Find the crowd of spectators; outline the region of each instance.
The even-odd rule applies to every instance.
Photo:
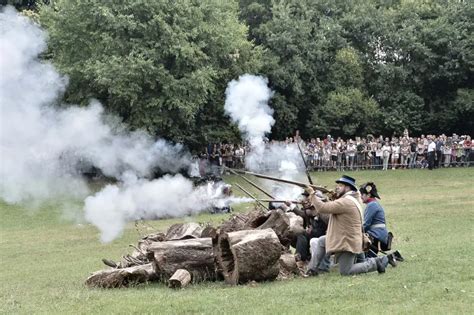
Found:
[[[350,171],[372,169],[386,170],[424,168],[432,169],[439,168],[470,166],[470,162],[473,158],[471,137],[467,135],[460,136],[455,134],[448,136],[444,134],[440,135],[422,135],[418,137],[412,137],[408,135],[406,129],[402,137],[375,137],[371,135],[364,137],[358,137],[348,139],[334,138],[329,135],[324,138],[312,138],[306,141],[302,140],[297,134],[293,137],[288,137],[283,141],[272,140],[265,145],[279,144],[292,145],[298,142],[304,153],[308,168],[313,171],[327,171],[331,170],[344,171]],[[243,168],[245,164],[245,158],[249,149],[248,145],[241,145],[224,143],[209,145],[200,155],[200,173],[204,172],[209,166],[215,169],[223,165],[233,168]]]

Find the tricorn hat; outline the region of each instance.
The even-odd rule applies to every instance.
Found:
[[[351,187],[352,190],[357,191],[357,188],[355,183],[355,179],[349,176],[345,175],[343,175],[340,179],[336,180],[336,183],[341,183],[346,185],[350,187]]]
[[[362,185],[359,190],[361,194],[366,194],[371,196],[375,198],[381,199],[379,195],[378,194],[377,189],[374,183],[373,182],[369,182]]]

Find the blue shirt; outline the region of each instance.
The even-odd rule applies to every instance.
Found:
[[[388,238],[388,230],[384,227],[372,227],[373,225],[380,224],[386,224],[384,210],[380,204],[376,201],[372,201],[368,203],[364,213],[364,231],[373,237],[379,240],[384,243],[386,243]]]

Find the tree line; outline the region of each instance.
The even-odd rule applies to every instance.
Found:
[[[471,1],[439,0],[231,0],[88,1],[82,0],[26,1],[9,1],[21,9],[25,2],[32,15],[49,33],[49,51],[43,57],[51,60],[61,72],[69,76],[70,83],[64,98],[67,103],[86,104],[91,97],[100,100],[108,111],[118,115],[133,128],[141,128],[157,136],[185,143],[193,149],[205,143],[239,139],[239,132],[225,115],[223,108],[227,83],[245,72],[268,77],[271,90],[275,92],[270,104],[276,121],[270,137],[281,139],[299,130],[303,138],[328,134],[346,137],[369,134],[400,135],[406,127],[415,135],[423,133],[473,133],[474,101],[473,85],[474,47],[473,27],[474,7]]]

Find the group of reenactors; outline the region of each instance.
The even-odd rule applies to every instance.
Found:
[[[331,265],[338,264],[341,275],[351,275],[376,271],[383,274],[389,264],[394,267],[404,259],[398,251],[389,252],[393,235],[387,230],[384,210],[378,201],[379,197],[376,185],[372,182],[368,182],[357,188],[354,178],[344,175],[336,181],[336,188],[330,199],[309,185],[305,189],[302,207],[298,207],[295,203],[287,202],[281,206],[287,211],[291,211],[304,218],[305,231],[296,237],[294,246],[296,250],[295,256],[300,273],[304,277],[313,276],[330,271]]]

